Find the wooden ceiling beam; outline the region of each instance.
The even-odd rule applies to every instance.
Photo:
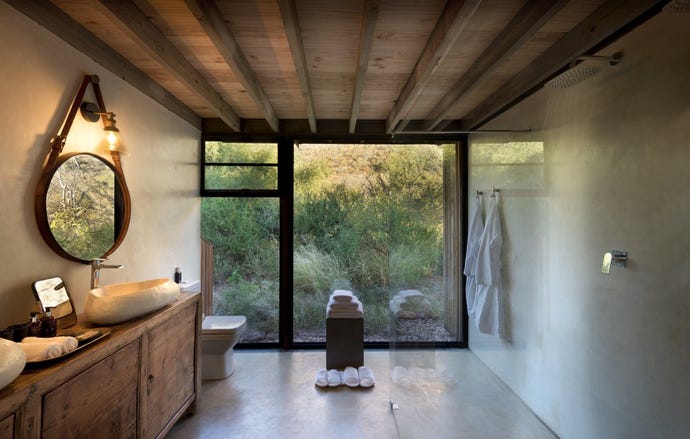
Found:
[[[7,3],[72,46],[164,107],[196,128],[201,129],[201,119],[196,113],[152,79],[146,74],[94,35],[79,23],[52,3],[44,0],[6,0]]]
[[[387,133],[393,132],[400,121],[404,119],[433,74],[444,60],[477,9],[482,0],[449,0],[429,38],[423,51],[415,66],[413,71],[395,103],[391,112],[387,119]]]
[[[354,134],[357,122],[362,94],[374,38],[374,32],[380,0],[365,0],[364,11],[362,18],[359,41],[358,61],[351,104],[351,112],[349,126],[349,132]]]
[[[568,2],[564,0],[529,0],[525,4],[486,49],[455,84],[451,87],[449,92],[442,98],[430,112],[424,129],[432,130],[438,126],[447,116],[454,105],[471,91],[482,81],[505,59],[514,53],[519,47],[532,38],[535,33]]]
[[[303,42],[295,2],[294,0],[278,0],[282,18],[296,71],[299,81],[308,121],[312,133],[316,133],[317,129],[315,111],[312,93],[309,78]]]
[[[235,131],[241,132],[240,119],[231,106],[219,95],[208,81],[183,55],[165,36],[160,30],[153,25],[149,20],[130,0],[98,0],[103,12],[124,32],[145,50],[151,56],[166,68],[167,72],[174,76],[203,99],[216,114]]]
[[[274,109],[256,75],[238,44],[221,12],[213,0],[184,0],[192,13],[206,32],[216,48],[237,77],[263,114],[269,125],[276,132],[280,131],[279,120]]]
[[[476,129],[501,112],[510,107],[580,56],[588,52],[604,41],[660,4],[666,3],[658,0],[609,0],[601,6],[545,51],[526,67],[518,73],[506,84],[478,105],[463,118],[462,125],[463,129]]]

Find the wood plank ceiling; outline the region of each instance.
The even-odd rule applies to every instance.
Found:
[[[597,52],[607,55],[606,41],[657,11],[667,2],[650,0],[218,0],[4,0],[199,128],[204,119],[220,119],[233,132],[248,131],[250,126],[264,126],[267,131],[279,132],[287,122],[298,120],[306,132],[319,133],[324,123],[337,121],[343,134],[360,132],[366,123],[384,133],[418,130],[431,131],[476,129],[570,65],[580,56]]]

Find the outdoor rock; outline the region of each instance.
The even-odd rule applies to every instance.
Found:
[[[425,318],[429,318],[433,317],[433,312],[430,300],[421,292],[417,290],[404,290],[400,292],[390,300],[390,308],[391,312],[396,318],[403,319]]]

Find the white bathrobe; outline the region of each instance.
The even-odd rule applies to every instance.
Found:
[[[502,282],[501,273],[502,234],[498,203],[498,193],[494,193],[491,198],[487,210],[486,223],[480,241],[477,253],[476,272],[477,290],[474,302],[474,315],[477,326],[481,332],[494,335],[505,335]]]
[[[484,227],[484,223],[482,215],[482,198],[477,194],[476,201],[476,207],[469,224],[467,245],[465,262],[464,267],[464,273],[466,276],[466,286],[465,290],[468,316],[473,319],[474,317],[474,309],[476,301],[477,287],[476,279],[477,261],[477,255],[479,248],[480,240]]]

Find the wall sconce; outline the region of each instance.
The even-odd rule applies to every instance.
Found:
[[[106,112],[100,111],[99,105],[89,102],[83,102],[80,106],[80,111],[83,117],[90,122],[97,122],[99,118],[102,118],[104,126],[104,130],[109,147],[110,151],[115,151],[119,150],[120,138],[119,130],[116,126],[115,113],[111,112]]]

